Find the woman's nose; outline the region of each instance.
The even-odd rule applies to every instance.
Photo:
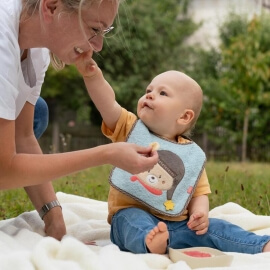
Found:
[[[99,35],[97,36],[90,41],[90,43],[92,47],[95,52],[100,52],[102,50],[103,46],[103,36]]]

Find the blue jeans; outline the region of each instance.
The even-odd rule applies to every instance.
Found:
[[[147,253],[148,251],[145,242],[145,238],[149,231],[155,227],[160,220],[166,223],[169,231],[168,247],[179,249],[193,247],[211,247],[226,252],[235,252],[253,254],[262,252],[263,248],[268,241],[270,241],[270,236],[260,236],[244,230],[236,225],[220,219],[210,218],[209,221],[209,228],[207,233],[203,235],[198,235],[187,227],[187,220],[181,221],[170,221],[162,220],[154,216],[143,210],[136,208],[127,208],[119,211],[113,216],[111,227],[111,241],[119,247],[123,251],[129,251],[135,253]]]
[[[35,136],[38,140],[40,138],[46,129],[48,125],[49,117],[49,112],[47,104],[43,98],[39,97],[35,106],[34,115],[34,120],[33,127]]]

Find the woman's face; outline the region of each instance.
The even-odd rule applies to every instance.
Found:
[[[94,36],[97,31],[102,31],[107,29],[112,25],[118,10],[118,1],[104,0],[100,3],[95,1],[91,6],[85,7],[82,11],[82,26],[84,30],[82,30],[79,21],[79,15],[75,13],[62,12],[60,7],[58,12],[55,12],[53,26],[51,25],[49,37],[49,43],[47,47],[60,59],[67,64],[73,64],[81,52],[98,52],[102,50],[103,42],[103,36],[101,35]],[[93,38],[89,40],[92,36]]]

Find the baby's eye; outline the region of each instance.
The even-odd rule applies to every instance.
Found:
[[[167,93],[165,91],[161,91],[160,94],[160,95],[165,96],[167,96]]]
[[[151,90],[150,89],[146,89],[146,94],[151,93]]]

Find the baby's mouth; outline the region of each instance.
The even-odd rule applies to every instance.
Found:
[[[146,108],[152,109],[147,102],[144,102],[142,108],[148,107]]]
[[[77,47],[74,47],[74,51],[77,53],[82,54],[84,52],[81,48]]]

